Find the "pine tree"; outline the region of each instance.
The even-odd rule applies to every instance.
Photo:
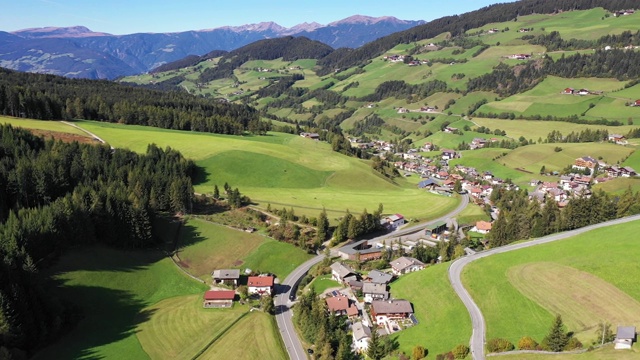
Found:
[[[213,198],[217,200],[220,198],[220,194],[219,189],[217,185],[218,184],[214,185]]]
[[[382,343],[379,335],[375,327],[371,332],[371,336],[368,345],[367,351],[366,353],[368,357],[374,360],[378,360],[382,359],[383,355],[382,350]]]
[[[550,351],[558,352],[562,351],[567,344],[569,339],[562,320],[561,315],[557,315],[549,332],[547,336],[544,338],[543,343]]]
[[[327,217],[326,211],[323,207],[323,211],[320,214],[317,221],[317,231],[316,236],[317,242],[321,244],[321,243],[325,241],[328,233],[329,227],[329,221]]]

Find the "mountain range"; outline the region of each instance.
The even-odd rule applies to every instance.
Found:
[[[115,35],[94,31],[82,26],[61,28],[51,27],[25,29],[12,32],[0,32],[0,67],[23,71],[53,74],[76,78],[109,79],[147,72],[161,65],[184,58],[189,55],[202,55],[215,50],[233,50],[258,40],[288,36],[302,36],[322,42],[334,48],[355,48],[381,37],[422,24],[424,21],[401,20],[394,17],[372,17],[356,15],[342,20],[323,25],[316,23],[304,23],[288,28],[270,22],[173,33],[140,33],[125,35]]]

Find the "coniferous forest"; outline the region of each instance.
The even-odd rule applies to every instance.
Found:
[[[255,133],[262,133],[268,130],[268,125],[260,121],[256,110],[248,106],[228,103],[193,96],[185,92],[167,92],[127,86],[105,81],[71,79],[50,75],[22,73],[0,68],[0,114],[18,117],[46,120],[57,120],[78,118],[92,120],[151,126],[169,129],[196,131],[238,135],[248,131]]]
[[[190,210],[193,191],[191,178],[196,166],[176,151],[169,148],[163,150],[150,144],[145,155],[139,155],[127,150],[113,150],[106,146],[67,143],[39,138],[24,130],[0,125],[0,240],[0,339],[0,348],[18,349],[28,354],[52,340],[60,330],[69,327],[71,312],[52,295],[44,292],[42,279],[37,275],[38,266],[59,255],[72,245],[101,243],[120,248],[143,248],[154,244],[153,220],[160,211],[185,212]]]

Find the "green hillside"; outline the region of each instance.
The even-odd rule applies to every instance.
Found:
[[[635,253],[639,246],[634,246],[635,238],[634,234],[638,226],[638,221],[592,231],[575,237],[553,243],[496,255],[476,261],[468,266],[463,273],[463,281],[482,311],[487,323],[487,338],[504,337],[515,343],[523,336],[531,336],[539,342],[546,334],[555,314],[560,314],[568,328],[585,344],[594,338],[595,328],[603,321],[618,324],[640,325],[640,285],[625,279],[629,276],[636,276]],[[601,264],[615,264],[615,266],[605,266]]]

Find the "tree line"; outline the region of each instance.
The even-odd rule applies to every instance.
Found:
[[[495,188],[491,196],[491,200],[500,210],[499,216],[494,223],[491,231],[487,236],[491,248],[506,245],[514,241],[538,237],[582,227],[640,213],[640,192],[635,193],[629,188],[620,196],[609,195],[601,190],[595,191],[589,196],[580,196],[572,198],[564,208],[560,209],[557,202],[551,197],[547,197],[542,204],[535,199],[529,200],[527,190],[507,190]]]
[[[256,110],[246,105],[230,104],[194,96],[183,92],[168,92],[128,86],[107,81],[80,79],[70,79],[58,76],[17,72],[0,68],[0,114],[16,117],[24,117],[43,120],[82,119],[149,126],[170,129],[198,131],[238,135],[250,130],[263,128]]]
[[[44,292],[42,279],[36,274],[39,268],[71,246],[98,242],[122,248],[142,248],[154,244],[154,219],[160,211],[185,212],[190,210],[193,191],[191,178],[195,169],[194,163],[170,148],[163,150],[151,144],[143,156],[126,150],[113,150],[106,146],[67,143],[39,138],[24,130],[0,125],[0,263],[0,348],[13,353],[29,353],[51,341],[59,331],[70,327],[73,320],[71,311],[50,294]]]

